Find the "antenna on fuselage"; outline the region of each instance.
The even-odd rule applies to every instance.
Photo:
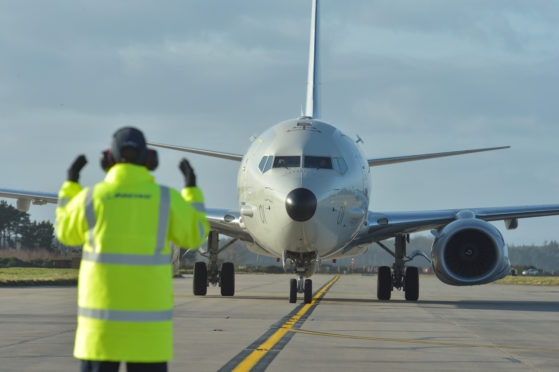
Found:
[[[319,10],[319,0],[313,0],[312,3],[311,29],[310,36],[309,61],[308,68],[307,91],[305,113],[304,113],[306,117],[314,118],[318,118],[320,114],[319,110],[318,67],[319,45],[319,20],[318,16]]]

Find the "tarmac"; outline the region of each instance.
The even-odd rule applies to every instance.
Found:
[[[220,297],[218,287],[210,287],[206,297],[192,296],[192,276],[174,279],[175,300],[174,321],[174,359],[169,365],[171,371],[335,371],[407,370],[434,371],[511,371],[522,370],[559,371],[559,287],[515,286],[494,284],[472,287],[454,287],[443,284],[432,276],[420,276],[420,298],[418,302],[406,302],[402,292],[393,291],[392,300],[384,302],[376,300],[376,277],[355,275],[313,275],[314,300],[312,304],[303,304],[301,295],[295,305],[288,302],[289,275],[267,275],[245,274],[236,276],[236,296]],[[0,288],[0,371],[79,371],[79,362],[72,357],[76,318],[76,287],[27,287],[23,288]]]

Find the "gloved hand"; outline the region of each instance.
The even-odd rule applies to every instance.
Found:
[[[185,181],[185,186],[188,187],[196,187],[196,177],[194,172],[193,169],[188,161],[184,158],[180,161],[179,168],[180,169],[184,177]]]
[[[68,170],[67,175],[67,180],[70,181],[74,182],[78,182],[79,178],[80,172],[87,162],[86,156],[82,154],[77,157],[72,164]]]

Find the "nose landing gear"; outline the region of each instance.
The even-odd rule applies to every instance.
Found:
[[[299,253],[286,251],[283,258],[284,268],[288,269],[288,265],[298,275],[298,279],[290,279],[289,303],[296,303],[298,293],[302,293],[304,298],[304,304],[311,304],[313,296],[312,284],[312,280],[307,277],[312,275],[318,263],[318,260],[316,252],[306,253]]]
[[[304,297],[304,303],[309,305],[312,301],[313,296],[312,295],[312,279],[304,279],[302,276],[297,279],[290,279],[290,288],[289,303],[296,303],[297,297],[297,293],[303,293]]]

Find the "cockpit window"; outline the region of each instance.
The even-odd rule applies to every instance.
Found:
[[[264,173],[270,169],[272,165],[273,157],[274,156],[264,156],[261,160],[258,166],[262,173]]]
[[[305,168],[326,169],[332,169],[332,160],[330,157],[312,156],[304,156],[304,163],[303,167]]]
[[[348,167],[344,159],[342,158],[333,158],[333,168],[341,174],[345,174],[348,169]]]
[[[268,156],[263,172],[265,172],[269,170],[272,166],[273,158],[273,156]]]
[[[303,156],[303,167],[313,169],[325,169],[334,170],[343,175],[347,172],[348,166],[342,157],[336,157],[332,158],[323,156]],[[273,156],[269,155],[267,156],[263,156],[258,167],[263,174],[272,168],[297,168],[301,167],[301,156]]]
[[[301,163],[301,157],[299,156],[275,156],[273,163],[273,168],[283,168],[296,167],[300,167]]]
[[[259,164],[259,169],[263,172],[264,172],[264,168],[266,164],[267,159],[268,161],[268,156],[263,156]]]

